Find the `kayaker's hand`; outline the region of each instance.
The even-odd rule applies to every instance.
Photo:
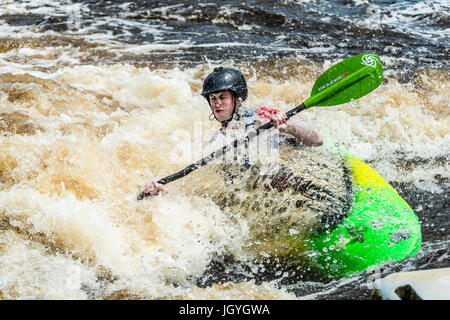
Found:
[[[160,191],[162,194],[166,194],[167,192],[167,191],[164,186],[165,185],[160,184],[153,180],[150,180],[144,187],[143,192],[148,193],[153,196],[153,195],[157,195]]]
[[[275,114],[273,114],[270,118],[273,122],[274,123],[274,127],[281,131],[282,132],[287,132],[288,123],[288,119],[285,112],[281,111],[280,111]]]

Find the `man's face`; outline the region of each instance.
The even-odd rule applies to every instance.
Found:
[[[229,120],[232,116],[235,102],[235,98],[231,91],[220,91],[220,92],[209,94],[209,99],[212,111],[213,111],[216,118],[219,122]],[[238,102],[236,106],[238,106]]]

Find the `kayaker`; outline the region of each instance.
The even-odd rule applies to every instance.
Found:
[[[213,72],[208,75],[203,84],[202,96],[207,100],[212,112],[210,116],[210,120],[216,120],[221,123],[221,131],[223,132],[228,129],[237,129],[244,126],[245,129],[251,126],[260,125],[267,121],[272,120],[274,124],[274,128],[300,141],[306,146],[315,147],[321,146],[323,142],[322,138],[313,127],[297,117],[295,118],[287,119],[285,112],[277,109],[264,107],[256,108],[248,108],[242,107],[242,103],[246,100],[248,91],[244,75],[238,69],[218,67]],[[165,193],[166,191],[163,185],[152,180],[145,185],[143,191],[152,195],[156,195],[160,192]]]

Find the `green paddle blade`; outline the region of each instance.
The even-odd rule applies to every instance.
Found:
[[[318,78],[307,101],[304,103],[306,107],[317,106],[330,106],[342,104],[361,97],[372,91],[380,85],[383,79],[383,70],[380,58],[376,53],[364,53],[349,58],[331,67]]]

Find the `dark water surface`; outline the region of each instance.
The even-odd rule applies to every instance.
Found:
[[[264,1],[254,0],[243,3],[232,1],[185,1],[177,4],[172,1],[78,1],[72,3],[68,1],[57,2],[23,1],[16,5],[25,9],[18,14],[4,9],[1,19],[9,25],[20,28],[32,29],[36,32],[53,31],[57,34],[86,39],[106,39],[126,44],[149,45],[148,59],[172,65],[193,64],[231,59],[237,62],[291,56],[322,61],[326,59],[349,56],[365,51],[373,51],[393,59],[395,67],[413,66],[447,68],[449,55],[449,7],[447,1],[319,1]]]

